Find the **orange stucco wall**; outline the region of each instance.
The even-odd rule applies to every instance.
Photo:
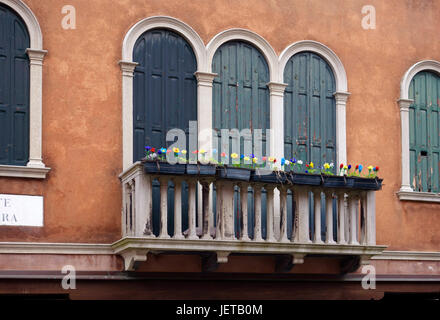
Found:
[[[24,0],[38,18],[43,33],[45,49],[49,52],[44,61],[43,78],[43,160],[52,169],[46,180],[0,178],[0,193],[43,195],[45,202],[44,228],[22,228],[0,227],[0,241],[77,242],[108,243],[120,239],[121,190],[118,177],[122,169],[121,72],[117,63],[121,58],[122,41],[130,27],[143,18],[158,15],[172,16],[190,25],[206,43],[219,32],[231,28],[244,28],[254,31],[266,39],[279,55],[289,44],[305,39],[316,40],[328,46],[339,56],[347,72],[348,88],[351,93],[347,106],[347,149],[349,162],[378,165],[385,184],[382,191],[377,193],[377,243],[387,245],[393,250],[440,251],[440,205],[399,201],[395,194],[401,183],[401,156],[400,117],[397,103],[400,80],[407,69],[418,61],[427,59],[440,60],[440,19],[440,1],[358,0],[210,0],[148,0],[74,0]],[[377,26],[376,30],[363,30],[361,9],[366,3],[376,7]],[[62,17],[61,8],[67,4],[75,5],[77,29],[63,30],[61,24]]]

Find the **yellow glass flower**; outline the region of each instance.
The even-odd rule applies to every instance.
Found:
[[[348,166],[346,165],[344,165],[343,169],[347,170],[348,168]]]
[[[200,152],[199,153],[203,154],[207,152],[203,149],[202,149],[198,151]]]
[[[255,157],[252,159],[253,163],[257,163],[258,159]]]
[[[173,147],[173,152],[175,153],[179,153],[180,149],[179,151],[179,148],[175,147],[174,149]]]
[[[244,159],[245,161],[249,161],[251,159],[247,156],[245,156]]]
[[[331,166],[327,163],[325,163],[324,166],[325,169],[329,169],[330,167]]]
[[[268,161],[269,159],[269,162],[274,162],[274,157],[269,157]]]
[[[314,167],[314,163],[312,162],[311,161],[309,165],[311,169],[312,168]]]
[[[186,150],[182,150],[181,153],[183,154],[187,154],[187,151]]]
[[[366,168],[370,171],[373,170],[373,166],[369,165],[371,166],[369,166]]]
[[[238,154],[234,153],[232,153],[231,156],[231,158],[235,159],[238,158]]]

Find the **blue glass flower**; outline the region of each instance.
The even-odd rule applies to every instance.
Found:
[[[361,172],[363,168],[363,166],[361,165],[359,165],[359,172]]]

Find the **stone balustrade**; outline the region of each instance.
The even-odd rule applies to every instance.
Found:
[[[302,263],[307,255],[332,255],[352,258],[356,266],[367,262],[370,257],[381,253],[386,246],[376,246],[375,199],[375,190],[367,190],[351,188],[329,188],[322,185],[313,186],[284,183],[263,183],[259,182],[219,179],[209,176],[152,174],[146,173],[142,163],[138,162],[121,174],[123,198],[122,203],[122,239],[112,244],[116,252],[124,257],[126,270],[134,270],[139,262],[146,261],[148,253],[186,252],[199,253],[211,264],[204,266],[209,270],[214,265],[227,262],[229,254],[273,254],[284,259],[277,259],[288,269],[295,264]],[[278,270],[284,267],[279,265]]]

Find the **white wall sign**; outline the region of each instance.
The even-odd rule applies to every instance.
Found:
[[[43,196],[37,196],[13,195],[5,194],[0,194],[0,226],[30,226],[43,227]]]

